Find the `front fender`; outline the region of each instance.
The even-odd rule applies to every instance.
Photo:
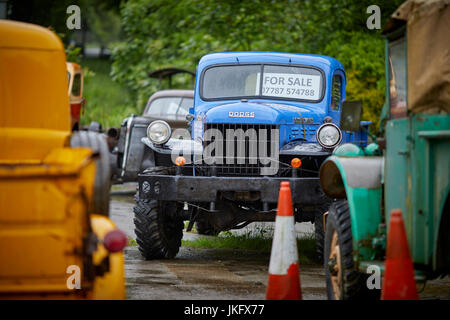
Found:
[[[377,234],[379,226],[382,221],[381,208],[382,186],[383,157],[367,157],[363,156],[351,157],[344,157],[333,155],[326,160],[322,165],[320,171],[320,182],[323,190],[330,198],[347,198],[350,211],[353,240],[353,248],[359,253],[358,259],[366,260],[372,258],[372,240]]]

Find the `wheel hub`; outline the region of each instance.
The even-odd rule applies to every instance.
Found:
[[[341,263],[340,250],[338,238],[338,235],[336,231],[334,231],[332,237],[330,248],[330,253],[328,259],[328,266],[334,295],[336,300],[339,300],[341,296],[342,277],[341,274]]]

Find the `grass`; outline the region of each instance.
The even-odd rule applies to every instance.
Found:
[[[237,235],[230,232],[223,232],[217,237],[200,237],[194,240],[182,240],[182,245],[193,248],[209,248],[230,249],[251,250],[270,253],[272,245],[272,238],[264,234],[264,232],[258,235],[253,232]],[[297,245],[299,256],[299,262],[311,264],[317,262],[315,250],[315,240],[313,234],[297,239]]]
[[[88,125],[92,121],[100,122],[104,129],[112,127],[119,127],[123,119],[127,117],[133,113],[137,115],[137,108],[132,104],[129,92],[118,84],[112,81],[110,75],[111,61],[103,59],[83,59],[81,63],[85,73],[84,92],[84,96],[87,101],[85,108],[85,113],[81,118],[81,125]]]
[[[135,239],[134,239],[130,237],[128,237],[128,246],[133,247],[139,246],[138,245]]]

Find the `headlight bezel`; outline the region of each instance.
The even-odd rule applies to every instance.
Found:
[[[161,120],[154,120],[156,121],[152,121],[147,128],[146,134],[147,132],[147,138],[154,144],[158,145],[162,145],[166,143],[171,138],[172,132],[170,125],[165,121]],[[151,133],[150,129],[151,131],[152,126],[159,125],[157,124],[161,124],[164,125],[167,129],[168,134],[167,135],[164,139],[160,140],[153,139]]]
[[[332,149],[336,147],[341,143],[343,136],[342,132],[338,126],[333,123],[324,123],[317,129],[316,134],[316,139],[317,141],[323,148],[328,149]],[[329,126],[333,127],[336,129],[339,136],[337,141],[333,144],[332,145],[328,145],[322,142],[319,137],[320,132],[326,127],[330,127]]]

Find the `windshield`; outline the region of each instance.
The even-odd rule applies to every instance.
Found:
[[[189,109],[193,104],[193,99],[188,97],[163,97],[153,100],[151,103],[146,109],[144,115],[159,117],[164,117],[168,119],[177,119],[179,118],[184,120],[187,113],[189,113]]]
[[[315,102],[321,101],[323,89],[323,78],[322,74],[319,70],[307,67],[272,65],[254,65],[230,65],[214,66],[207,69],[203,74],[201,82],[201,95],[203,99],[208,100],[223,99],[256,98],[290,99]]]
[[[392,118],[397,118],[406,117],[407,101],[407,74],[406,70],[407,66],[406,59],[406,45],[405,38],[401,38],[401,39],[394,41],[389,44],[389,87],[390,109]]]

